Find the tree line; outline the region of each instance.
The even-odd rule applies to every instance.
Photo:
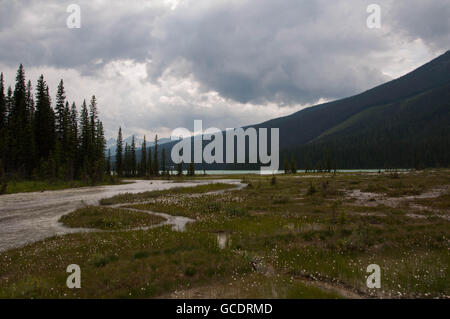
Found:
[[[154,143],[152,147],[147,147],[146,135],[144,138],[139,151],[140,153],[140,158],[138,159],[134,135],[132,136],[132,140],[130,145],[126,142],[124,146],[121,126],[119,128],[116,149],[114,168],[112,168],[111,161],[111,155],[108,150],[108,169],[121,177],[147,177],[170,176],[172,175],[183,176],[183,163],[176,164],[176,172],[173,171],[172,161],[170,159],[166,154],[166,147],[160,147],[158,143],[158,135],[155,136]],[[195,168],[193,163],[189,163],[187,167],[187,176],[195,176]]]
[[[20,179],[67,180],[81,179],[91,184],[95,184],[104,178],[107,165],[104,154],[106,142],[104,136],[103,125],[98,116],[98,107],[96,97],[92,96],[89,107],[84,99],[79,115],[75,102],[70,103],[66,98],[66,93],[63,80],[59,82],[53,107],[48,85],[42,75],[38,78],[34,92],[31,81],[26,81],[24,69],[22,63],[18,69],[16,76],[14,90],[10,86],[5,90],[3,72],[0,75],[0,168],[2,175],[8,178]]]

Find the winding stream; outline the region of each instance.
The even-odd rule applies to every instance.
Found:
[[[0,196],[0,251],[16,248],[51,236],[83,231],[84,230],[67,228],[58,222],[60,217],[77,209],[89,205],[97,205],[100,199],[110,197],[122,193],[137,193],[156,190],[163,190],[178,187],[189,187],[203,184],[218,183],[227,183],[239,186],[240,180],[212,180],[175,183],[168,181],[157,180],[153,181],[143,180],[134,180],[127,184],[77,188],[64,190],[13,194]],[[184,217],[170,216],[162,216],[167,218],[166,224],[174,225],[174,229],[182,229],[191,220]]]

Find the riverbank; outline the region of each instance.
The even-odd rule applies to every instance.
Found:
[[[450,170],[430,170],[397,174],[354,173],[350,174],[304,174],[272,176],[245,176],[242,181],[248,186],[239,190],[208,191],[204,189],[196,194],[195,187],[182,191],[150,192],[124,198],[120,208],[148,212],[159,212],[171,216],[183,216],[196,222],[187,223],[184,231],[176,231],[170,225],[144,230],[77,233],[54,237],[20,248],[0,253],[0,297],[113,298],[222,298],[446,298],[450,297],[449,264]],[[82,289],[69,290],[66,286],[66,266],[74,263],[80,265],[82,272]],[[372,263],[381,267],[381,289],[371,289],[366,286],[367,268]],[[102,206],[112,209],[121,201],[120,196],[111,201]]]
[[[8,182],[5,193],[3,194],[14,194],[18,193],[39,192],[59,190],[84,187],[89,187],[93,186],[83,181],[79,180],[65,181],[59,180],[51,182],[50,181],[21,180],[23,181],[12,181]],[[114,179],[106,180],[98,183],[94,186],[117,185],[125,183],[121,179],[115,178]]]

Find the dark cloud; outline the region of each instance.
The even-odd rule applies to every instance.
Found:
[[[435,0],[431,1],[413,0],[407,1],[394,1],[392,5],[391,10],[387,12],[388,21],[392,26],[392,32],[402,32],[412,40],[417,39],[421,39],[433,48],[438,51],[446,50],[450,49],[450,2],[447,0]]]
[[[160,22],[158,27],[164,31],[154,51],[154,63],[148,68],[154,80],[175,61],[182,59],[187,60],[195,77],[208,89],[215,90],[225,97],[241,102],[263,103],[270,100],[281,104],[312,103],[322,97],[330,99],[351,95],[386,81],[388,77],[382,74],[381,69],[386,60],[380,52],[394,50],[399,40],[394,28],[398,28],[399,34],[407,33],[433,41],[449,35],[448,20],[433,22],[434,26],[423,28],[409,24],[414,18],[396,21],[396,16],[402,17],[409,12],[417,19],[422,12],[426,12],[425,21],[433,20],[433,12],[448,6],[441,2],[434,8],[434,3],[422,1],[418,9],[411,9],[408,1],[383,1],[383,29],[379,31],[368,29],[366,25],[366,7],[373,1],[326,1],[292,0],[278,1],[258,1],[222,2],[204,9],[198,9],[194,6],[184,6]],[[443,40],[436,45],[445,45]],[[445,9],[439,15],[445,15]]]
[[[44,73],[51,71],[55,81],[71,70],[77,74],[73,84],[80,92],[95,92],[106,100],[108,126],[113,130],[120,121],[134,124],[136,129],[159,125],[163,127],[191,123],[193,118],[202,118],[211,126],[224,126],[248,124],[281,114],[277,106],[297,108],[315,103],[321,99],[329,100],[355,94],[404,73],[449,49],[450,37],[450,2],[446,0],[425,1],[421,0],[334,0],[184,0],[172,11],[166,0],[106,1],[77,1],[82,10],[82,29],[68,29],[66,25],[68,1],[25,0],[20,1],[2,1],[0,9],[0,65],[16,68],[19,63]],[[378,30],[366,28],[367,6],[375,2],[382,6],[382,28]],[[143,66],[137,83],[133,82],[135,63]],[[209,100],[214,92],[218,92],[219,100]],[[247,102],[252,106],[244,112],[240,112]],[[177,85],[188,78],[189,86]],[[122,61],[131,61],[132,65],[125,65]]]
[[[119,59],[129,59],[137,61],[144,61],[150,57],[151,37],[152,28],[156,18],[163,16],[169,10],[160,4],[145,8],[143,1],[127,4],[120,1],[105,2],[101,5],[94,1],[80,1],[81,13],[81,29],[69,29],[66,25],[66,20],[69,15],[66,11],[69,4],[61,1],[28,1],[7,2],[7,6],[0,6],[0,25],[2,32],[0,36],[0,46],[9,50],[2,50],[0,57],[0,62],[13,64],[24,63],[31,66],[54,66],[62,68],[75,68],[85,73],[90,73],[107,62]]]

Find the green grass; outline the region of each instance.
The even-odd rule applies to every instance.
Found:
[[[61,217],[60,220],[65,226],[75,228],[89,228],[105,230],[119,230],[130,229],[140,227],[146,227],[161,223],[166,220],[163,217],[152,215],[143,212],[129,211],[131,210],[99,207],[94,207],[90,207],[82,208]]]
[[[168,226],[146,231],[71,234],[63,237],[53,237],[42,242],[1,254],[0,298],[17,297],[39,297],[44,298],[65,297],[74,298],[78,297],[89,298],[93,297],[118,298],[154,297],[178,289],[187,289],[196,285],[201,285],[231,277],[235,273],[245,274],[251,272],[251,267],[246,257],[236,255],[229,251],[220,251],[212,234],[189,231],[183,233],[171,231]],[[66,266],[74,263],[80,265],[82,273],[82,289],[69,290],[65,284],[67,276]],[[20,264],[20,269],[16,268]]]
[[[101,199],[100,202],[101,205],[112,205],[122,203],[128,203],[138,201],[144,201],[149,200],[166,195],[170,194],[174,195],[191,194],[200,194],[208,192],[219,191],[229,189],[236,186],[230,184],[224,183],[210,183],[212,184],[207,184],[190,187],[180,187],[174,188],[167,190],[156,191],[152,191],[134,194],[130,193],[120,194],[109,198]]]
[[[193,296],[239,298],[331,298],[342,297],[340,290],[330,290],[314,284],[315,280],[331,286],[345,287],[348,291],[366,296],[370,295],[388,298],[447,298],[450,294],[449,270],[450,260],[449,247],[450,229],[448,220],[430,215],[426,218],[411,218],[406,215],[415,211],[406,204],[417,201],[411,198],[403,205],[392,207],[383,204],[367,206],[363,203],[358,205],[344,194],[352,189],[366,190],[397,199],[450,185],[449,170],[431,170],[420,172],[410,172],[396,176],[388,174],[308,174],[309,178],[302,178],[303,174],[295,176],[277,176],[276,184],[272,184],[270,176],[246,176],[247,188],[214,194],[205,194],[221,186],[210,186],[114,197],[114,203],[122,202],[128,206],[195,218],[197,222],[188,224],[185,232],[173,232],[168,226],[142,231],[73,234],[52,238],[0,254],[0,297],[112,297],[168,297],[176,291]],[[72,290],[65,288],[66,273],[64,268],[73,263],[80,264],[82,271],[82,289]],[[366,288],[367,266],[374,263],[380,265],[382,274],[380,291]],[[440,209],[441,213],[448,214],[448,195],[445,193],[435,198],[417,200],[423,205]],[[218,248],[217,235],[226,233],[228,242],[224,250]],[[82,218],[78,215],[73,222],[79,222]],[[144,200],[150,203],[138,203]]]

